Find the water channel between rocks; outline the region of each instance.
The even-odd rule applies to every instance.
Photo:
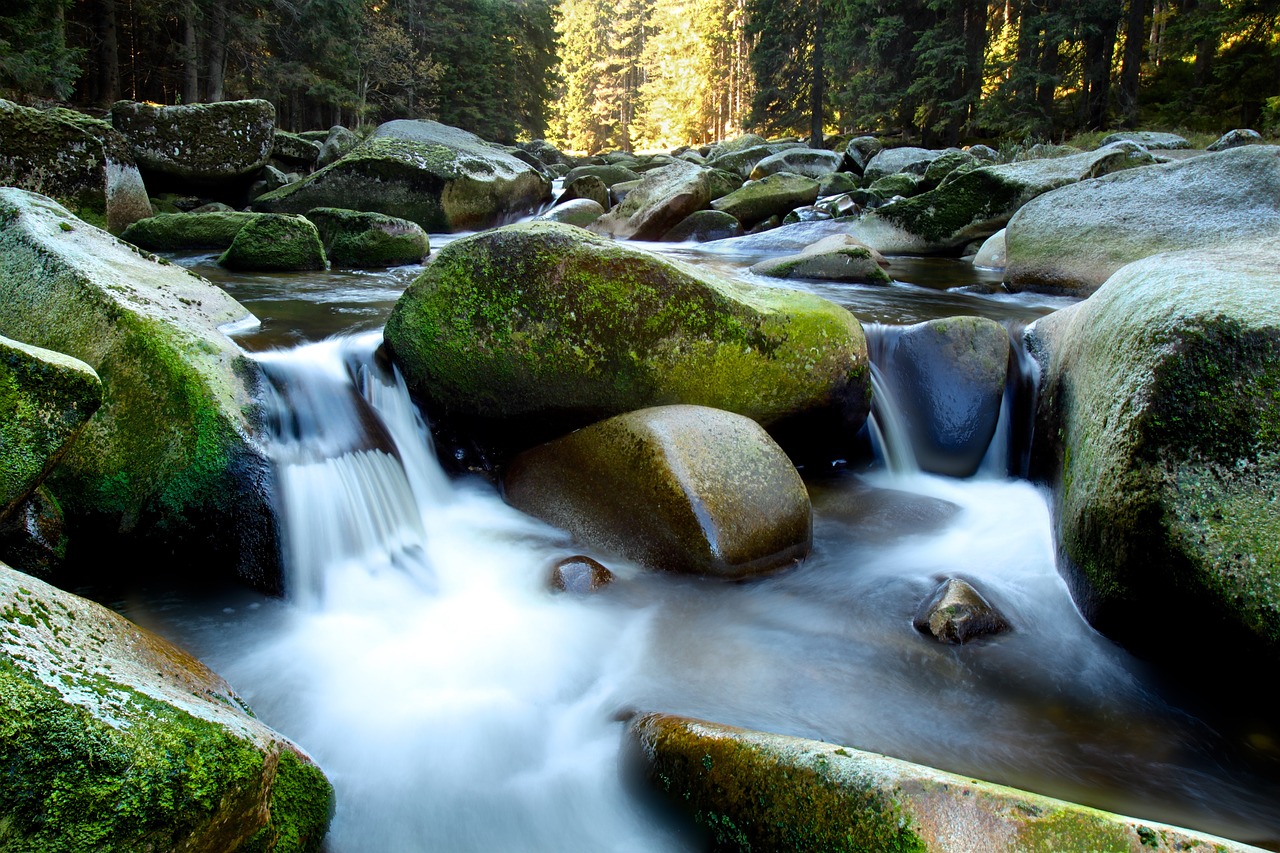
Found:
[[[237,340],[258,356],[277,390],[278,462],[290,596],[280,601],[245,590],[142,590],[109,603],[186,645],[227,678],[265,722],[296,740],[320,762],[337,788],[338,810],[325,850],[334,853],[442,851],[671,851],[704,849],[703,837],[665,812],[623,769],[624,719],[633,711],[660,711],[837,742],[1149,819],[1172,822],[1271,847],[1280,837],[1280,771],[1250,756],[1268,736],[1247,723],[1214,728],[1174,704],[1145,667],[1083,623],[1055,569],[1048,510],[1042,493],[1025,481],[987,474],[964,480],[872,469],[828,472],[813,480],[815,549],[801,567],[779,576],[735,585],[651,574],[608,558],[622,579],[588,599],[552,594],[545,583],[552,562],[583,550],[561,533],[504,505],[493,487],[479,480],[450,481],[436,464],[425,425],[399,382],[373,356],[387,312],[418,270],[232,276],[203,255],[177,259],[226,288],[264,322]],[[1069,303],[1064,299],[1001,295],[997,276],[951,260],[893,259],[890,288],[792,282],[844,305],[866,322],[898,324],[963,313],[1022,323]],[[977,583],[1014,626],[1008,635],[947,647],[915,631],[910,617],[945,575]],[[744,271],[751,260],[675,247],[669,254],[769,286]]]

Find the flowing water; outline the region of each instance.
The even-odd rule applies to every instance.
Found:
[[[448,480],[435,460],[427,427],[394,371],[375,356],[381,320],[413,271],[219,279],[264,320],[263,330],[241,340],[250,349],[306,342],[257,354],[271,382],[289,597],[273,600],[242,589],[192,595],[155,589],[115,602],[125,612],[188,645],[230,681],[265,721],[296,740],[321,763],[338,791],[338,810],[326,848],[331,853],[443,851],[671,851],[703,849],[704,838],[643,794],[621,760],[628,714],[656,710],[842,743],[1151,819],[1170,821],[1253,842],[1280,838],[1280,777],[1268,731],[1221,732],[1170,702],[1143,666],[1083,623],[1055,569],[1048,509],[1038,488],[1003,473],[1022,469],[1016,392],[982,473],[964,481],[919,474],[896,443],[893,407],[881,398],[875,418],[889,466],[838,470],[809,482],[815,505],[815,550],[799,568],[771,578],[733,584],[657,575],[597,553],[620,577],[601,593],[584,598],[550,593],[546,579],[554,561],[584,551],[561,533],[506,506],[491,485],[479,480]],[[941,645],[913,630],[912,615],[943,578],[955,575],[975,583],[1014,626],[1012,633],[955,647]],[[878,303],[862,319],[905,322],[948,313],[983,313],[1016,323],[1053,309],[1054,304],[947,290],[935,283],[896,285],[903,307]],[[856,311],[877,294],[850,287],[837,295]],[[357,334],[323,340],[344,311]],[[951,261],[956,287],[975,284],[968,270]],[[205,273],[207,257],[183,260]]]

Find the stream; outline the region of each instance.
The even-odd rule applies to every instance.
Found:
[[[636,784],[622,759],[628,715],[653,710],[836,742],[1151,820],[1165,821],[1280,850],[1280,762],[1273,732],[1228,703],[1208,717],[1186,704],[1140,662],[1087,626],[1056,571],[1048,505],[1037,486],[1005,475],[1021,452],[1006,422],[980,474],[964,481],[913,472],[889,413],[879,413],[873,443],[888,462],[806,473],[815,504],[813,553],[800,567],[770,578],[734,584],[656,574],[572,544],[566,535],[503,504],[494,487],[479,478],[449,479],[437,463],[426,423],[395,373],[374,356],[388,311],[419,269],[239,276],[218,268],[209,254],[175,259],[221,285],[263,321],[235,338],[270,377],[289,597],[275,600],[244,588],[140,589],[110,595],[109,605],[188,647],[229,681],[263,720],[312,753],[337,789],[338,810],[324,849],[330,853],[396,853],[484,851],[699,851],[707,840]],[[1002,294],[997,275],[952,260],[893,259],[891,287],[758,280],[744,270],[754,260],[667,246],[668,254],[765,285],[806,288],[847,307],[867,324],[901,324],[963,313],[1021,324],[1071,303],[1065,298]],[[943,646],[911,627],[914,611],[945,576],[973,581],[1013,625],[1012,633],[959,646]],[[550,592],[546,581],[552,563],[579,552],[598,557],[619,575],[603,592],[584,598]]]

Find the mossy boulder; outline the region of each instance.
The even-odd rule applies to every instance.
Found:
[[[753,181],[778,172],[788,172],[816,179],[822,179],[840,169],[844,156],[836,152],[806,148],[791,148],[766,157],[756,164],[749,175]]]
[[[954,171],[935,189],[878,207],[860,221],[852,233],[881,252],[930,254],[954,252],[970,242],[990,236],[1003,227],[1022,206],[1038,196],[1069,184],[1154,162],[1151,155],[1130,143],[1122,143],[1102,149],[1060,158],[1032,160],[997,166],[987,166],[964,171]],[[1099,211],[1099,216],[1109,218],[1110,214]]]
[[[571,200],[558,203],[549,210],[538,216],[537,220],[563,223],[583,228],[587,228],[605,215],[605,209],[597,202],[591,199],[583,198],[577,198]]]
[[[1032,328],[1029,340],[1042,368],[1035,457],[1040,475],[1052,484],[1060,552],[1079,607],[1099,630],[1134,647],[1168,656],[1192,646],[1221,666],[1247,660],[1250,673],[1280,662],[1280,512],[1275,499],[1280,483],[1280,293],[1280,239],[1212,249],[1160,254],[1123,266],[1086,301],[1041,319]],[[1196,617],[1179,632],[1150,631],[1155,615],[1193,612]]]
[[[711,833],[718,850],[827,853],[983,851],[987,853],[1059,853],[1063,851],[1114,851],[1128,853],[1168,853],[1201,849],[1218,853],[1258,853],[1256,848],[1173,826],[1126,817],[835,744],[741,729],[687,718],[653,714],[634,721],[631,731],[649,780]]]
[[[844,158],[842,168],[860,176],[864,174],[865,168],[870,162],[884,147],[882,142],[874,136],[861,136],[848,140],[843,149]]]
[[[23,572],[42,578],[53,578],[64,567],[68,542],[64,515],[55,496],[45,486],[39,486],[6,517],[0,519],[0,559],[20,568]]]
[[[358,135],[352,131],[340,125],[335,125],[329,131],[322,143],[320,151],[315,163],[315,167],[324,167],[336,161],[354,149],[361,141]]]
[[[362,268],[387,267],[420,263],[430,252],[429,237],[417,223],[376,213],[354,211],[335,208],[318,208],[307,212],[306,218],[315,225],[329,261],[335,266]]]
[[[504,480],[504,494],[509,504],[570,532],[583,544],[633,560],[650,569],[731,579],[764,575],[793,565],[808,553],[812,541],[810,503],[802,480],[785,453],[756,422],[743,416],[700,406],[677,405],[644,409],[613,417],[521,454],[513,462]]]
[[[588,199],[597,202],[606,212],[612,205],[609,189],[602,179],[595,175],[583,174],[573,180],[565,182],[563,192],[557,200],[557,204],[563,204],[573,200]]]
[[[273,136],[273,142],[271,157],[295,167],[299,166],[308,169],[315,164],[321,152],[321,143],[305,139],[298,135],[277,129]]]
[[[923,177],[908,173],[894,173],[877,179],[867,188],[869,192],[876,194],[883,202],[896,196],[909,197],[922,190]]]
[[[701,210],[693,213],[671,228],[661,239],[667,242],[704,242],[741,236],[744,232],[741,223],[730,214],[715,210]]]
[[[1214,247],[1225,243],[1267,239],[1280,232],[1280,146],[1252,145],[1182,161],[1120,172],[1058,189],[1029,202],[1009,222],[1006,234],[1008,283],[1013,289],[1058,292],[1087,296],[1125,264],[1161,252]]]
[[[564,180],[566,186],[583,177],[588,176],[598,178],[607,188],[619,183],[623,183],[640,180],[640,175],[627,166],[606,164],[589,164],[575,167],[565,175]]]
[[[121,238],[143,249],[156,252],[177,252],[196,249],[227,249],[232,243],[236,235],[245,224],[264,215],[258,213],[234,211],[217,211],[204,213],[162,213],[137,222],[125,229]]]
[[[318,850],[333,810],[333,790],[320,769],[296,746],[258,721],[227,683],[186,652],[99,605],[57,589],[0,563],[0,738],[0,822],[5,850],[15,853],[132,853],[144,850],[301,853]]]
[[[833,235],[808,246],[798,254],[769,259],[753,265],[749,271],[758,275],[780,278],[804,278],[851,283],[874,284],[889,284],[893,280],[885,270],[889,263],[879,253],[847,235]]]
[[[1211,153],[1252,144],[1263,144],[1264,140],[1256,130],[1238,128],[1226,132],[1214,142],[1209,145],[1205,150]]]
[[[220,265],[232,270],[251,271],[292,271],[321,270],[327,267],[325,251],[316,226],[302,215],[264,214],[252,219],[236,232],[231,244],[217,260]]]
[[[126,137],[143,174],[196,186],[214,186],[247,178],[267,163],[273,149],[276,117],[274,105],[264,99],[170,106],[160,106],[130,101],[119,101],[111,108],[111,123]]]
[[[695,211],[701,210],[710,202],[711,194],[706,168],[676,160],[671,164],[646,172],[639,185],[630,191],[623,202],[593,224],[592,230],[618,238],[653,241],[659,240],[669,230]]]
[[[3,452],[0,456],[0,520],[7,518],[41,481],[101,404],[102,384],[94,370],[80,360],[52,351],[26,345],[0,336],[0,435]]]
[[[780,172],[746,184],[740,188],[712,202],[711,208],[734,215],[746,228],[776,215],[783,216],[798,207],[812,204],[817,198],[819,186],[817,181],[811,178],[784,172]]]
[[[539,171],[507,153],[486,144],[474,134],[432,121],[399,120],[380,125],[368,139],[338,160],[298,182],[256,198],[252,205],[255,210],[282,213],[302,213],[318,207],[334,207],[381,213],[415,222],[428,232],[447,232],[488,227],[507,217],[525,215],[551,196],[551,184]]]
[[[895,330],[886,342],[884,358],[877,362],[899,405],[917,461],[923,470],[959,477],[975,474],[990,444],[997,427],[1006,380],[1010,346],[1007,331],[1000,324],[986,318],[961,316],[932,320]]]
[[[52,197],[83,219],[118,234],[133,222],[151,215],[151,207],[142,178],[125,138],[105,122],[65,109],[43,111],[25,107],[0,99],[0,186],[13,186]]]
[[[734,283],[560,223],[529,223],[507,227],[455,241],[443,249],[396,303],[385,329],[386,341],[411,387],[443,413],[486,418],[559,421],[575,426],[648,406],[672,403],[700,404],[743,414],[767,425],[793,414],[835,408],[855,429],[865,418],[869,388],[865,342],[859,322],[843,308],[806,293]]]
[[[805,148],[802,144],[793,142],[759,144],[750,147],[726,151],[711,158],[708,163],[708,167],[728,172],[736,175],[741,179],[746,179],[753,171],[758,163],[768,157],[788,150]]]
[[[0,333],[27,344],[66,353],[92,366],[104,384],[103,404],[48,478],[72,523],[93,529],[81,539],[87,549],[103,547],[93,536],[126,533],[191,559],[191,567],[214,563],[238,565],[245,576],[269,586],[277,571],[275,527],[268,491],[269,463],[256,440],[260,371],[218,327],[253,319],[247,310],[211,283],[179,267],[158,262],[103,231],[83,223],[50,199],[17,189],[0,189]]]

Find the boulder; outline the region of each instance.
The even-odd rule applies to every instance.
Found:
[[[982,144],[978,144],[965,149],[971,156],[985,163],[992,164],[998,163],[1000,159],[999,153],[989,146]]]
[[[758,162],[749,174],[750,179],[756,180],[778,172],[788,172],[805,176],[820,180],[833,173],[837,172],[841,166],[843,155],[835,152],[805,148],[792,148],[771,155]]]
[[[304,139],[298,135],[277,129],[273,136],[273,144],[271,157],[294,166],[301,166],[307,169],[311,168],[316,162],[321,152],[321,143]]]
[[[1032,160],[953,173],[935,189],[879,207],[862,219],[852,233],[881,252],[926,254],[954,252],[973,240],[986,238],[1004,226],[1024,204],[1049,191],[1090,178],[1154,162],[1152,156],[1131,143],[1121,143],[1104,149],[1060,158]]]
[[[0,99],[0,186],[17,187],[54,198],[84,220],[118,233],[134,222],[152,214],[147,192],[127,141],[107,123],[63,108],[45,111],[28,108]]]
[[[779,278],[802,278],[868,284],[888,284],[893,281],[884,268],[889,265],[880,253],[847,235],[832,235],[807,247],[800,253],[759,262],[749,269],[754,274]]]
[[[488,145],[473,134],[432,121],[398,120],[380,125],[366,141],[340,159],[296,183],[256,198],[253,209],[281,213],[302,213],[318,207],[335,207],[380,213],[413,221],[430,233],[489,227],[507,217],[526,214],[551,197],[550,183],[541,173],[509,154]]]
[[[722,141],[713,147],[712,157],[736,152],[765,145],[768,141],[763,137],[753,133],[748,133],[731,139]]]
[[[858,175],[863,175],[867,165],[884,147],[880,140],[872,136],[861,136],[849,140],[844,149],[843,168]]]
[[[928,600],[924,601],[913,620],[913,626],[922,633],[929,634],[939,641],[950,644],[963,644],[973,639],[1005,632],[1011,629],[1008,622],[969,582],[956,578],[947,578],[935,591]]]
[[[220,211],[207,213],[194,213],[159,214],[135,223],[127,228],[120,237],[141,248],[156,252],[177,252],[196,249],[225,249],[230,246],[237,232],[247,223],[266,214],[234,211]]]
[[[0,560],[20,567],[24,573],[43,578],[52,578],[64,567],[68,542],[65,519],[58,501],[46,487],[39,486],[5,518],[0,518]]]
[[[972,260],[974,266],[986,269],[1003,270],[1006,264],[1006,256],[1005,229],[1001,229],[984,241]]]
[[[751,147],[724,152],[712,158],[707,164],[711,168],[726,171],[744,179],[750,175],[760,161],[775,154],[789,150],[805,148],[802,144],[793,142],[759,144]]]
[[[822,239],[835,235],[848,235],[853,229],[854,221],[848,219],[799,222],[775,228],[766,232],[745,235],[740,237],[716,240],[703,245],[702,249],[733,254],[747,254],[787,252],[796,253]]]
[[[0,696],[0,765],[0,820],[7,850],[197,851],[316,851],[320,846],[334,808],[333,790],[319,767],[298,747],[257,720],[226,682],[183,650],[93,602],[61,591],[0,563]]]
[[[538,158],[541,162],[549,166],[572,166],[571,160],[553,145],[545,140],[538,139],[518,144],[521,148]]]
[[[812,204],[817,198],[819,183],[811,178],[787,173],[777,173],[749,183],[723,197],[711,202],[712,208],[728,213],[740,221],[745,228],[776,215],[781,217],[797,207]]]
[[[95,370],[104,384],[103,404],[48,478],[71,522],[91,526],[96,535],[134,533],[134,541],[178,551],[192,566],[236,564],[244,576],[268,587],[275,583],[278,570],[274,517],[268,492],[270,465],[257,441],[259,369],[218,327],[253,319],[247,310],[216,286],[177,266],[159,263],[100,230],[78,220],[50,199],[17,189],[0,189],[0,328],[8,337],[80,358]],[[92,548],[100,552],[103,542],[86,533]]]
[[[1208,146],[1205,150],[1212,153],[1242,146],[1263,143],[1263,138],[1258,132],[1250,129],[1234,129],[1224,134],[1217,140]]]
[[[0,336],[0,439],[4,451],[0,456],[0,521],[9,517],[47,475],[102,402],[102,383],[91,367],[80,360],[49,350],[26,345]]]
[[[504,494],[509,504],[564,529],[589,546],[626,557],[650,569],[730,579],[765,575],[793,565],[808,553],[812,540],[809,498],[797,471],[783,451],[755,421],[740,415],[700,406],[679,405],[642,409],[599,422],[517,456],[504,479]]]
[[[566,187],[581,177],[590,176],[597,178],[607,187],[611,187],[616,184],[640,180],[640,175],[629,168],[619,165],[599,164],[579,166],[572,169],[565,175],[564,179]]]
[[[666,242],[704,242],[741,236],[744,232],[741,223],[730,214],[716,210],[701,210],[693,213],[670,229],[661,239]]]
[[[958,477],[968,477],[976,472],[996,430],[1005,387],[1010,349],[1007,331],[1000,324],[985,318],[962,316],[928,321],[900,329],[888,342],[885,354],[878,364],[899,405],[917,461],[923,470]]]
[[[333,208],[318,208],[307,212],[306,218],[315,225],[324,248],[324,254],[333,265],[340,267],[365,268],[378,268],[420,263],[430,251],[428,234],[415,223],[377,213],[362,212]]]
[[[923,175],[929,163],[943,154],[943,150],[932,150],[909,146],[894,148],[884,148],[875,154],[867,163],[863,170],[863,177],[872,182],[885,176],[902,172],[907,172],[919,175]]]
[[[526,432],[539,420],[577,426],[615,414],[664,403],[702,404],[746,415],[767,425],[795,413],[836,409],[855,431],[866,415],[869,376],[861,327],[852,315],[830,302],[798,291],[757,287],[727,280],[559,223],[526,223],[457,240],[444,247],[398,301],[387,322],[385,338],[411,389],[448,414],[495,419],[519,417]]]
[[[723,197],[740,188],[744,182],[740,175],[720,169],[708,168],[707,175],[712,201]]]
[[[961,512],[961,506],[946,500],[911,492],[872,487],[855,478],[838,477],[825,480],[814,479],[808,483],[815,519],[820,522],[825,520],[839,525],[840,538],[853,543],[882,546],[905,538],[942,530]]]
[[[619,205],[594,223],[592,230],[620,239],[628,239],[654,241],[661,239],[664,234],[691,214],[704,208],[710,200],[711,193],[705,169],[692,164],[679,162],[646,172],[639,185],[630,191]]]
[[[1059,553],[1078,605],[1098,630],[1135,648],[1188,661],[1189,648],[1218,669],[1238,659],[1253,670],[1280,662],[1280,527],[1275,497],[1280,485],[1280,303],[1277,299],[1280,238],[1157,255],[1123,266],[1087,300],[1036,321],[1028,341],[1043,370],[1036,427],[1035,467],[1052,485]],[[1177,631],[1156,630],[1152,619],[1178,613]]]
[[[1233,853],[1257,853],[1257,849],[1198,832],[1122,816],[831,743],[753,731],[686,718],[654,714],[633,721],[631,728],[648,780],[710,832],[717,850],[814,852],[823,851],[916,851],[920,853],[1026,853],[1030,851],[1125,851],[1129,853],[1163,853],[1202,849]]]
[[[1160,252],[1209,247],[1269,238],[1280,231],[1280,146],[1252,145],[1182,161],[1126,171],[1058,189],[1028,203],[1008,222],[1006,280],[1014,290],[1038,290],[1086,296],[1125,264]]]
[[[322,143],[320,151],[315,163],[316,168],[321,168],[335,162],[355,148],[362,141],[354,132],[340,125],[335,125],[330,130],[327,136]]]
[[[557,204],[563,204],[574,200],[585,199],[595,201],[606,212],[612,205],[608,188],[601,178],[595,175],[584,174],[564,184],[564,190],[557,200]]]
[[[587,228],[605,215],[605,209],[601,204],[594,200],[586,198],[578,198],[559,203],[544,213],[536,217],[536,221],[546,221],[563,223],[583,228]]]
[[[1176,134],[1150,131],[1122,131],[1106,135],[1099,143],[1099,148],[1118,142],[1134,142],[1149,150],[1167,150],[1188,149],[1192,147],[1185,138]]]
[[[614,574],[599,562],[589,557],[578,555],[558,561],[552,568],[550,584],[553,590],[560,592],[567,592],[574,595],[585,595],[597,592],[614,581]]]
[[[886,201],[896,196],[909,197],[924,190],[922,176],[908,173],[896,173],[877,178],[867,189]]]
[[[967,152],[958,150],[949,150],[929,163],[923,174],[923,184],[927,189],[936,188],[946,178],[954,173],[960,174],[982,164],[977,158]]]
[[[129,101],[119,101],[111,108],[111,122],[126,138],[144,175],[171,180],[184,185],[212,186],[247,178],[267,163],[273,147],[276,115],[274,106],[264,99],[170,106],[161,106]]]
[[[239,271],[289,271],[322,270],[327,268],[325,251],[316,226],[302,215],[264,214],[253,218],[238,230],[230,245],[217,260],[220,266]]]

